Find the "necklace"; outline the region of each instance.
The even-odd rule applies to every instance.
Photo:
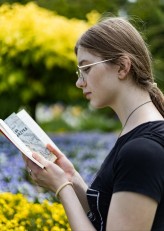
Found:
[[[134,112],[144,105],[149,103],[153,101],[150,101],[152,100],[148,101],[142,104],[137,107],[131,112],[127,118],[123,127],[118,137],[118,139],[121,135],[124,129],[127,124],[127,122],[128,122],[130,117],[131,117]]]

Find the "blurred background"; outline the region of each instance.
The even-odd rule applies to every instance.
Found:
[[[104,110],[96,111],[89,107],[88,102],[84,101],[81,91],[75,88],[76,77],[76,58],[74,52],[74,46],[77,40],[84,31],[98,20],[102,14],[127,17],[141,32],[149,46],[153,56],[154,71],[158,85],[164,90],[164,80],[163,76],[164,70],[164,48],[163,44],[164,38],[164,0],[101,0],[81,0],[76,1],[72,0],[39,0],[33,1],[23,0],[19,1],[9,0],[10,1],[0,0],[0,103],[0,118],[4,119],[12,112],[24,108],[37,120],[37,122],[43,124],[44,129],[52,131],[86,130],[99,129],[105,131],[117,130],[120,126],[115,115],[109,110]],[[99,123],[96,122],[99,118]]]

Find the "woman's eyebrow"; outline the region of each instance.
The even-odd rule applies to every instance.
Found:
[[[80,61],[78,65],[79,66],[85,65],[83,64],[89,60],[87,60],[84,59]]]

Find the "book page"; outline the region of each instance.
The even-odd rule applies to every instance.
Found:
[[[22,110],[21,111],[17,113],[17,116],[26,124],[27,124],[31,131],[37,136],[38,136],[45,146],[48,144],[50,144],[53,148],[59,152],[61,151],[59,149],[55,144],[50,138],[43,130],[33,119],[24,109]]]
[[[45,167],[36,160],[32,157],[32,153],[30,149],[18,138],[15,134],[5,123],[1,118],[0,120],[0,129],[1,131],[13,144],[25,155],[35,163],[42,168],[43,168]]]
[[[22,121],[17,115],[17,114],[14,113],[5,119],[5,122],[19,139],[28,147],[31,151],[36,152],[41,155],[48,160],[53,161],[56,159],[55,155],[48,150],[45,145],[46,144],[43,144],[38,135],[37,137],[30,129],[29,126]]]

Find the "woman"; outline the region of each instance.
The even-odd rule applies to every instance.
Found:
[[[52,163],[34,153],[34,157],[46,167],[42,170],[29,160],[27,160],[27,166],[31,171],[31,175],[36,183],[51,190],[56,193],[64,207],[72,230],[77,231],[93,231],[91,230],[108,231],[162,231],[164,228],[164,221],[163,217],[164,211],[164,131],[164,97],[154,81],[152,71],[150,54],[139,32],[127,21],[118,17],[103,19],[84,33],[77,43],[75,49],[78,61],[78,79],[75,85],[82,90],[85,97],[89,100],[91,105],[96,108],[110,107],[116,112],[122,124],[122,130],[114,147],[109,155],[105,159],[92,184],[88,187],[70,162],[63,153],[58,152],[48,145],[48,147],[57,157],[56,163]]]

